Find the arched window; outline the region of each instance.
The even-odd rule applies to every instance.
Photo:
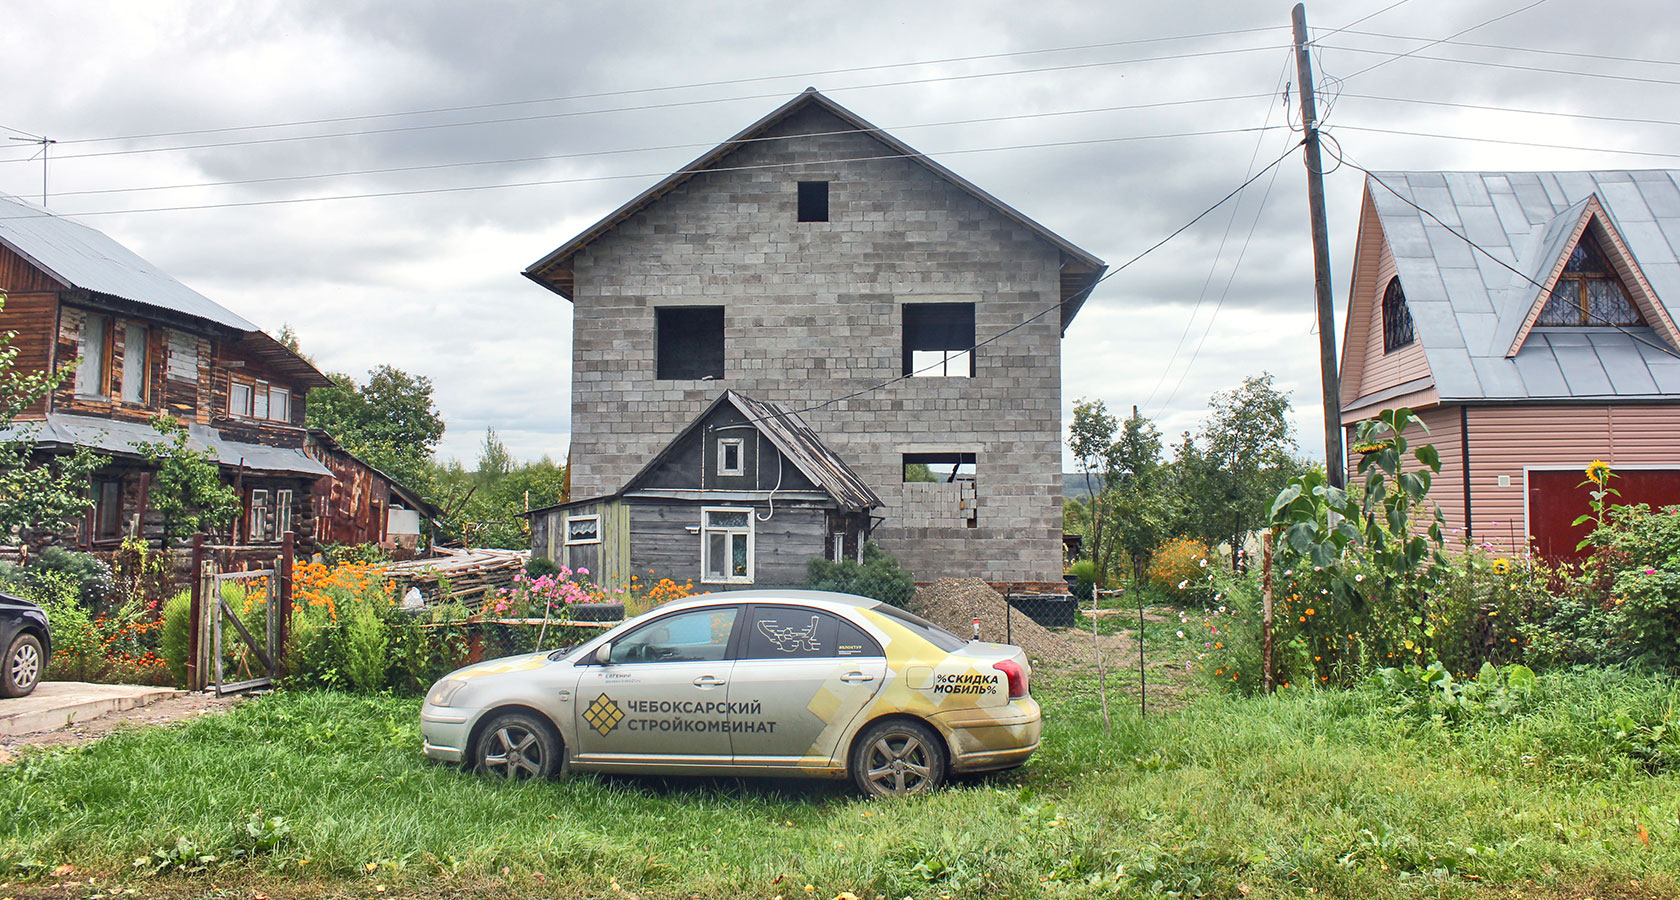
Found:
[[[1382,308],[1384,341],[1384,353],[1390,353],[1415,342],[1415,336],[1413,323],[1399,279],[1395,277],[1389,282],[1384,295]]]
[[[1588,231],[1575,247],[1556,286],[1547,301],[1536,324],[1542,326],[1630,326],[1646,324],[1638,309],[1633,305],[1621,280],[1605,256],[1597,240]]]

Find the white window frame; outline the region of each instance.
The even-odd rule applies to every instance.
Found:
[[[274,512],[274,519],[276,526],[275,539],[282,539],[286,532],[292,531],[292,513],[293,493],[292,489],[281,489],[275,491]]]
[[[289,423],[291,419],[291,393],[289,389],[283,386],[271,384],[268,388],[269,402],[268,406],[270,421]],[[276,399],[280,400],[277,410]]]
[[[747,507],[702,507],[700,535],[701,541],[701,582],[715,584],[750,584],[754,582],[755,564],[755,511]],[[715,532],[730,535],[745,534],[747,542],[745,575],[710,576],[709,556],[710,538]],[[709,521],[712,513],[743,513],[746,517],[746,528],[712,527]],[[734,541],[729,540],[730,550]]]
[[[229,384],[228,401],[227,399],[228,415],[247,418],[251,416],[251,405],[254,392],[254,387],[250,383],[232,379]],[[245,402],[242,409],[235,405],[235,390],[243,387],[245,391]]]
[[[248,520],[248,539],[253,542],[267,540],[266,523],[270,492],[266,489],[253,489],[250,494],[250,504]]]
[[[830,561],[837,563],[845,562],[845,544],[846,532],[842,531],[836,531],[831,533],[831,537],[832,545],[830,555]]]
[[[720,476],[739,476],[745,474],[744,443],[743,438],[720,438],[717,443],[717,457],[716,474]],[[725,466],[726,454],[726,447],[734,446],[736,455],[735,459],[736,465],[732,468]]]
[[[571,516],[565,517],[563,524],[563,546],[571,546],[592,545],[602,543],[600,527],[600,516],[596,514],[589,515]],[[592,520],[595,524],[595,537],[587,539],[576,539],[572,537],[571,526],[572,522],[582,522]]]

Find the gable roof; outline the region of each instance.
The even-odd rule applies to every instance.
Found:
[[[637,196],[524,270],[523,275],[570,300],[573,292],[571,260],[583,248],[695,176],[715,166],[741,146],[758,139],[773,126],[809,106],[817,106],[885,145],[894,157],[901,157],[921,166],[1038,236],[1061,252],[1063,261],[1061,282],[1062,326],[1064,332],[1107,267],[1097,258],[817,91],[813,86]]]
[[[1366,180],[1367,200],[1393,256],[1417,335],[1441,402],[1481,400],[1680,399],[1680,334],[1673,326],[1680,293],[1680,172],[1652,170],[1584,172],[1381,172]],[[1651,327],[1532,327],[1545,294],[1531,280],[1550,286],[1582,232],[1597,220],[1610,240],[1602,241],[1632,295],[1638,292]],[[1457,235],[1469,238],[1497,258],[1496,263]],[[1441,220],[1418,211],[1413,202]]]
[[[240,350],[278,372],[297,379],[305,387],[324,387],[331,383],[312,363],[284,346],[254,324],[190,288],[102,232],[15,197],[0,195],[0,243],[65,287],[113,297],[165,311],[183,314],[243,333],[233,340]]]
[[[618,494],[631,493],[644,478],[654,472],[684,439],[701,427],[722,404],[731,404],[796,468],[833,498],[843,509],[866,510],[884,505],[880,499],[865,482],[825,445],[811,428],[792,410],[782,404],[756,400],[733,390],[726,390],[631,478]]]

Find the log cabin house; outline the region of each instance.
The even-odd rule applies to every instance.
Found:
[[[330,381],[309,362],[243,318],[189,288],[101,232],[15,198],[0,196],[0,330],[12,331],[16,371],[76,369],[54,392],[16,418],[11,433],[33,433],[41,455],[90,446],[109,458],[90,484],[93,506],[79,527],[68,534],[35,538],[41,542],[56,540],[80,549],[110,549],[128,535],[159,539],[163,522],[148,501],[152,472],[134,444],[160,439],[150,420],[165,413],[187,426],[191,448],[214,451],[225,482],[238,490],[244,509],[230,533],[218,537],[240,544],[273,543],[290,529],[306,552],[315,546],[317,533],[330,535],[356,527],[384,531],[385,521],[359,525],[316,521],[317,516],[384,514],[389,506],[341,509],[312,502],[324,480],[330,496],[335,472],[326,443],[312,456],[305,421],[306,394]]]
[[[1341,403],[1350,438],[1357,424],[1386,408],[1408,406],[1419,412],[1430,433],[1407,436],[1415,444],[1427,440],[1439,450],[1443,467],[1431,492],[1449,525],[1508,554],[1529,549],[1551,559],[1571,559],[1586,527],[1571,524],[1588,507],[1583,468],[1595,458],[1612,464],[1623,503],[1680,504],[1680,207],[1680,171],[1599,171],[1595,172],[1378,172],[1365,184],[1342,355]]]
[[[870,514],[882,504],[878,496],[824,444],[798,415],[781,404],[760,401],[726,390],[617,492],[530,511],[534,555],[574,569],[588,569],[592,580],[608,589],[629,587],[631,576],[652,582],[665,578],[709,591],[802,585],[812,558],[858,557],[875,522]]]

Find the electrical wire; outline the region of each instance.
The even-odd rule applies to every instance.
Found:
[[[1491,112],[1498,112],[1571,118],[1632,124],[1680,126],[1680,120],[1605,115],[1530,108],[1513,107],[1368,94],[1348,93],[1343,95],[1349,99],[1404,103]]]
[[[1066,52],[1241,35],[1279,30],[1282,26],[1259,27],[1058,47],[841,68],[640,88],[392,112],[212,128],[69,140],[63,143],[72,144],[123,141],[338,123],[479,110],[663,92],[855,73]]]
[[[0,220],[34,218],[50,215],[72,218],[140,213],[186,211],[283,205],[330,201],[457,193],[498,189],[588,183],[636,178],[669,177],[672,173],[637,173],[450,187],[397,190],[313,197],[301,197],[174,206],[80,212],[71,214],[42,212],[25,215],[0,216]],[[1135,141],[1252,133],[1258,131],[1279,129],[1284,126],[1273,126],[1269,129],[1245,128],[1087,139],[979,148],[963,148],[940,151],[945,156],[1002,151],[1122,143]],[[677,175],[772,170],[806,166],[807,161],[739,166],[718,166],[678,170]],[[824,163],[841,163],[926,158],[927,154],[912,152],[845,158],[825,159]]]
[[[511,117],[503,117],[454,122],[276,137],[66,154],[58,159],[69,160],[242,146],[262,145],[350,137],[359,137],[532,121],[541,121],[624,112],[657,110],[786,97],[786,91],[769,93],[659,103],[588,110],[576,110]],[[1175,61],[1278,49],[1276,45],[1261,46],[1118,60],[1111,60],[996,72],[962,74],[829,88],[828,94],[888,87],[898,87],[1096,68],[1152,62]]]
[[[1367,48],[1337,45],[1324,45],[1329,49],[1347,52],[1391,56],[1384,64],[1403,58],[1418,60],[1450,63],[1526,72],[1579,77],[1648,84],[1669,85],[1680,85],[1680,80],[1584,71],[1551,67],[1528,66],[1519,64],[1426,55],[1416,55],[1417,51],[1402,54]],[[1377,67],[1372,66],[1348,76],[1348,79]]]
[[[1391,186],[1375,173],[1348,158],[1344,156],[1344,163],[1355,170],[1363,173],[1394,196],[1429,218],[1491,261],[1497,264],[1543,292],[1547,290],[1546,286],[1501,259],[1462,232],[1445,223],[1433,212],[1421,206]],[[1662,344],[1650,341],[1607,318],[1592,312],[1589,308],[1583,310],[1587,316],[1599,319],[1602,324],[1614,328],[1632,340],[1650,347],[1672,357],[1680,360],[1680,352]]]
[[[1465,141],[1506,145],[1585,152],[1617,154],[1670,159],[1680,158],[1680,153],[1666,153],[1658,151],[1649,151],[1596,147],[1587,147],[1540,142],[1446,134],[1345,124],[1337,125],[1335,130],[1403,136]]]
[[[1486,43],[1441,39],[1432,43],[1494,50],[1628,63],[1673,66],[1680,66],[1680,60],[1619,56]],[[1337,29],[1348,34],[1396,40],[1415,41],[1430,41],[1430,38],[1374,32]]]
[[[1532,0],[1534,1],[1522,7],[1489,19],[1454,33],[1444,38],[1423,45],[1415,49],[1357,71],[1342,80],[1347,81],[1386,65],[1399,59],[1407,57],[1444,41],[1453,39],[1516,15],[1548,2],[1548,0]]]
[[[716,147],[716,142],[692,143],[638,147],[488,160],[389,167],[335,172],[125,188],[111,188],[56,192],[55,197],[98,195],[276,183],[320,179],[552,161],[603,156]],[[982,124],[1112,112],[1144,110],[1250,99],[1271,96],[1265,93],[1248,94],[1101,107],[923,123],[756,137],[724,142],[732,147],[808,138],[898,132],[912,129]]]

